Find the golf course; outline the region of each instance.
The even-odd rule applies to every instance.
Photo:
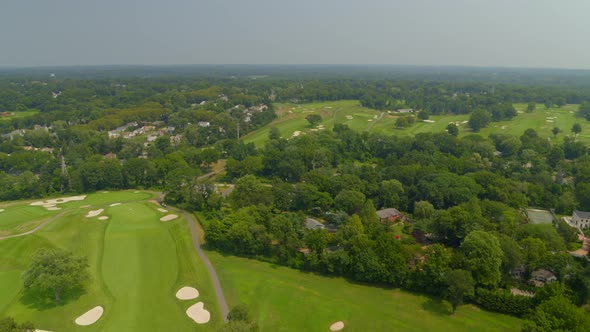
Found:
[[[282,137],[288,138],[328,129],[333,129],[335,124],[345,124],[354,130],[400,136],[414,136],[420,133],[435,133],[445,131],[446,126],[452,122],[459,125],[459,137],[475,133],[468,126],[469,114],[455,115],[442,115],[430,116],[429,122],[416,121],[413,125],[402,129],[396,127],[395,123],[399,114],[362,107],[357,100],[341,100],[336,101],[301,104],[276,104],[277,119],[265,126],[243,137],[245,142],[251,142],[261,147],[268,138],[270,128],[275,127],[280,131]],[[564,137],[572,135],[571,130],[574,123],[580,123],[582,131],[576,138],[585,143],[590,143],[590,122],[576,116],[579,105],[573,104],[557,107],[546,108],[541,104],[537,104],[534,112],[526,113],[527,104],[513,104],[518,113],[516,117],[508,121],[492,122],[476,134],[486,137],[492,133],[502,133],[520,136],[529,128],[535,129],[540,136],[562,141]],[[305,117],[311,114],[319,114],[323,120],[316,126],[312,128]],[[554,127],[559,128],[561,132],[556,136],[551,133]]]
[[[329,326],[335,321],[343,321],[345,325],[344,331],[516,331],[520,329],[521,320],[510,316],[484,311],[472,305],[466,305],[459,308],[453,316],[449,303],[397,289],[372,286],[349,282],[342,278],[332,278],[299,271],[254,260],[232,256],[226,256],[209,250],[207,254],[215,266],[230,307],[239,303],[247,303],[262,331],[329,331]]]
[[[189,226],[184,217],[171,217],[172,213],[161,208],[153,199],[156,194],[137,191],[122,191],[118,192],[101,192],[85,195],[83,199],[53,205],[30,201],[0,203],[0,229],[2,233],[0,247],[0,316],[12,316],[18,321],[32,321],[37,329],[53,331],[213,331],[223,322],[209,276],[193,247]],[[20,276],[28,266],[32,255],[40,248],[56,248],[65,249],[88,259],[91,277],[83,289],[64,294],[60,303],[56,303],[52,298],[24,290]],[[204,308],[210,315],[206,324],[198,324],[187,316],[186,309],[202,301]],[[97,306],[103,308],[104,314],[90,326],[78,326],[75,321],[78,317]],[[199,297],[189,300],[179,300],[175,295],[178,290],[185,286],[197,288]],[[30,230],[44,224],[31,234],[7,238]]]

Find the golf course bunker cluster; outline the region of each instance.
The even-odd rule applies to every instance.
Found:
[[[161,218],[160,217],[160,221],[167,222],[165,221],[170,221],[175,219],[178,218],[178,215],[174,214],[170,214],[165,216]]]
[[[60,209],[62,208],[57,207],[58,204],[62,204],[74,201],[81,201],[85,199],[87,195],[82,195],[78,196],[73,196],[69,197],[52,199],[41,201],[36,201],[31,203],[30,205],[33,206],[41,206],[45,208],[50,211],[62,210]]]
[[[204,302],[198,302],[190,307],[186,310],[186,315],[198,324],[204,324],[210,322],[210,312],[204,308]],[[180,300],[191,300],[196,298],[200,295],[196,288],[185,286],[178,290],[176,294],[176,298]]]

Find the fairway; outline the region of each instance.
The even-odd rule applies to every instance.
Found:
[[[320,276],[262,262],[233,256],[226,256],[209,250],[208,254],[218,273],[230,306],[243,302],[249,306],[262,331],[327,331],[331,323],[341,320],[345,323],[345,331],[516,331],[520,329],[521,321],[514,317],[485,311],[471,305],[460,306],[455,315],[450,315],[450,305],[422,295],[417,295],[396,289],[383,288],[352,283],[342,278],[333,278]]]
[[[269,124],[242,137],[246,143],[253,143],[257,146],[261,146],[266,142],[271,127],[276,127],[280,131],[282,138],[292,138],[297,131],[302,135],[315,131],[333,129],[335,124],[344,124],[359,132],[365,131],[387,135],[404,136],[414,136],[420,133],[435,133],[444,132],[449,122],[457,123],[459,127],[459,136],[474,134],[486,137],[493,133],[502,133],[520,136],[529,128],[535,129],[539,136],[561,142],[567,136],[572,136],[571,129],[574,123],[580,123],[583,131],[578,135],[577,139],[590,145],[590,122],[576,116],[579,105],[566,105],[562,107],[552,107],[548,109],[542,104],[537,104],[536,109],[532,114],[524,112],[528,104],[521,103],[514,105],[518,112],[517,116],[509,121],[492,122],[479,132],[475,133],[467,126],[470,114],[452,115],[442,115],[430,116],[430,122],[417,121],[408,128],[396,128],[395,124],[398,114],[361,107],[359,102],[355,100],[343,100],[337,101],[302,104],[285,104],[277,103],[275,107],[278,118]],[[321,127],[312,128],[305,117],[310,114],[318,114],[322,116]],[[552,135],[552,130],[556,126],[562,131],[556,136]]]
[[[198,258],[193,248],[186,221],[182,218],[166,223],[158,221],[165,213],[158,211],[158,206],[149,201],[154,195],[146,192],[102,192],[89,195],[84,201],[72,202],[62,205],[66,214],[30,235],[0,241],[0,316],[9,315],[20,321],[32,321],[38,329],[54,331],[213,331],[222,321],[210,280],[202,262]],[[44,247],[55,247],[66,248],[78,255],[88,257],[91,277],[84,291],[65,296],[64,304],[56,305],[50,300],[39,300],[38,296],[23,291],[20,275],[27,267],[33,252]],[[189,319],[184,310],[199,301],[203,301],[206,309],[211,312],[211,322],[199,326]],[[92,326],[78,326],[73,323],[77,317],[97,305],[103,306],[105,311],[101,319]],[[180,301],[175,298],[176,291],[183,286],[193,286],[199,290],[200,296],[192,301]],[[102,216],[109,216],[108,221],[85,217],[87,211],[103,208]],[[43,207],[32,207],[43,211]],[[29,202],[22,202],[27,207]]]

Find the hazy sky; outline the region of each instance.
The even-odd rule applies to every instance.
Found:
[[[590,68],[590,0],[286,0],[0,0],[0,65],[34,66],[45,65],[147,64],[394,64]]]

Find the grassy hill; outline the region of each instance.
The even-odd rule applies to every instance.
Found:
[[[275,104],[278,118],[266,126],[243,137],[246,143],[252,142],[258,146],[262,146],[267,139],[271,127],[277,127],[281,133],[282,137],[288,138],[297,135],[303,135],[311,131],[331,129],[337,124],[345,124],[357,131],[365,131],[390,135],[413,136],[419,133],[442,132],[450,122],[459,123],[460,135],[474,134],[467,125],[468,115],[443,115],[430,117],[431,122],[416,122],[411,127],[399,129],[394,126],[398,115],[361,107],[357,100],[342,100],[341,101],[300,104]],[[535,129],[541,137],[560,140],[567,135],[571,135],[571,126],[578,121],[582,126],[582,132],[577,138],[584,142],[590,144],[590,122],[576,116],[579,105],[567,105],[560,108],[555,107],[547,109],[539,103],[534,113],[524,113],[528,104],[514,104],[519,114],[511,121],[493,122],[476,134],[487,137],[490,133],[505,133],[518,136],[522,135],[526,129],[531,128]],[[321,127],[312,128],[304,117],[310,114],[318,114],[322,116]],[[562,132],[555,138],[551,132],[554,127],[560,128]]]
[[[396,289],[378,287],[352,283],[342,278],[331,278],[303,272],[254,260],[224,255],[209,250],[208,254],[217,271],[230,307],[239,303],[246,303],[260,326],[260,331],[327,331],[331,323],[342,320],[345,324],[345,331],[514,331],[520,330],[521,321],[514,317],[485,311],[471,305],[461,306],[453,316],[449,305],[442,301]]]
[[[19,321],[32,321],[38,329],[56,331],[214,331],[216,326],[222,322],[214,292],[203,264],[198,258],[193,248],[188,227],[185,220],[181,218],[166,223],[158,221],[165,213],[158,211],[156,205],[148,201],[153,195],[149,193],[125,191],[90,194],[85,200],[60,205],[66,213],[32,234],[0,241],[0,316],[11,315]],[[20,275],[27,267],[33,252],[44,247],[57,247],[70,250],[89,259],[91,278],[84,292],[67,295],[62,303],[58,305],[35,294],[23,291]],[[197,325],[188,318],[184,312],[190,305],[203,300],[206,309],[211,312],[211,322],[204,325]],[[103,317],[94,325],[83,327],[73,324],[77,317],[96,305],[102,305],[105,310]],[[176,290],[186,285],[196,287],[200,293],[198,299],[191,301],[178,301],[175,297]],[[44,210],[42,206],[31,207],[28,202],[18,202],[5,205],[3,213],[34,209]],[[85,217],[87,211],[105,208],[101,216],[109,216],[108,221]],[[32,219],[38,218],[38,214],[30,213]],[[6,219],[1,217],[0,225],[5,224]],[[22,218],[21,223],[28,224],[27,218]],[[115,206],[110,205],[114,203],[123,203]]]

